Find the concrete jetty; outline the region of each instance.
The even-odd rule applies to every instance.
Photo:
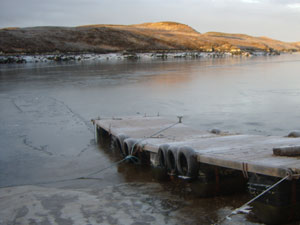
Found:
[[[149,164],[154,168],[159,168],[169,176],[175,176],[191,181],[191,187],[202,196],[210,196],[216,194],[223,194],[226,190],[232,193],[246,187],[254,197],[281,179],[284,181],[258,199],[253,205],[255,214],[262,222],[276,224],[300,218],[296,212],[300,210],[300,158],[298,154],[300,143],[300,138],[289,137],[236,134],[217,130],[205,131],[194,129],[184,124],[181,117],[172,121],[159,116],[154,117],[136,116],[128,117],[104,119],[99,118],[91,120],[95,126],[96,139],[100,142],[109,138],[119,150],[122,157],[136,157],[143,163]]]
[[[206,131],[202,131],[190,128],[182,123],[165,119],[161,117],[126,117],[122,118],[116,118],[100,120],[94,120],[96,127],[104,130],[117,138],[122,134],[129,138],[134,138],[138,143],[136,147],[141,151],[146,151],[153,154],[152,159],[157,154],[161,145],[167,145],[179,148],[183,146],[188,146],[193,150],[198,162],[242,171],[277,177],[284,177],[288,174],[300,174],[300,157],[277,156],[273,154],[273,149],[288,146],[300,146],[300,138],[294,138],[275,136],[264,136],[239,134],[221,133],[217,134]],[[152,137],[150,136],[160,130],[168,127],[173,126]],[[158,162],[153,161],[155,166]]]

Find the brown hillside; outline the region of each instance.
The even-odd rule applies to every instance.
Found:
[[[288,51],[299,51],[299,49],[295,44],[289,43],[284,42],[268,38],[269,37],[253,37],[248,35],[242,34],[233,34],[214,32],[209,32],[202,35],[206,38],[213,41],[217,43],[220,43],[225,42],[237,48],[239,48],[243,50],[263,50],[267,51],[274,50],[281,52]]]
[[[296,42],[294,43],[292,44],[300,49],[300,42]]]
[[[39,27],[0,29],[0,52],[5,54],[16,53],[30,53],[77,52],[75,53],[90,52],[101,53],[121,51],[132,51],[145,52],[162,50],[167,51],[184,51],[188,50],[203,51],[231,51],[235,50],[254,51],[258,50],[263,51],[300,51],[299,43],[287,43],[263,37],[253,37],[241,34],[231,34],[212,32],[201,34],[192,28],[183,24],[172,22],[160,22],[158,23],[148,23],[132,25],[91,25],[76,27]]]

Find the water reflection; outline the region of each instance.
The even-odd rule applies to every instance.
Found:
[[[140,114],[155,115],[159,114],[168,117],[184,116],[183,122],[198,129],[207,130],[218,128],[226,131],[271,135],[286,135],[289,131],[299,129],[300,109],[299,99],[300,91],[300,55],[283,55],[278,57],[260,57],[249,59],[239,58],[217,59],[149,61],[75,64],[54,64],[0,65],[0,74],[0,186],[27,184],[43,181],[47,181],[82,176],[111,165],[119,159],[118,154],[107,153],[107,147],[100,148],[92,143],[93,129],[90,119],[99,116],[108,117]],[[167,190],[180,195],[188,204],[186,208],[178,212],[186,216],[190,214],[198,220],[207,223],[215,218],[228,212],[224,208],[233,208],[241,205],[248,196],[238,197],[219,198],[208,200],[189,200],[187,192],[181,195],[182,185],[170,182],[160,184]],[[146,167],[140,168],[130,165],[122,165],[112,168],[97,176],[99,180],[75,181],[52,185],[67,188],[103,187],[128,182],[142,182],[146,183],[154,181],[151,169]]]

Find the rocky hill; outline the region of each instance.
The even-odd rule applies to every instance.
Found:
[[[133,52],[186,51],[201,51],[208,52],[215,51],[236,53],[256,51],[279,52],[285,52],[300,51],[300,43],[288,43],[275,40],[265,37],[253,37],[242,34],[230,34],[226,33],[210,32],[202,34],[187,25],[173,22],[160,22],[158,23],[148,23],[133,25],[91,25],[75,27],[39,27],[17,28],[8,28],[0,29],[0,54],[34,54],[57,53],[86,53],[90,52],[97,53],[120,52],[123,51]]]

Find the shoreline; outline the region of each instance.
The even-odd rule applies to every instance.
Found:
[[[267,56],[280,55],[280,53],[276,52],[257,51],[253,52],[244,51],[236,52],[205,52],[191,51],[169,52],[165,52],[163,51],[159,52],[137,53],[128,52],[113,53],[69,53],[35,54],[14,54],[0,55],[0,64],[12,64],[35,63],[60,62],[75,61],[92,61],[125,60],[155,59],[174,59],[179,58],[186,59],[209,58],[241,57]]]

